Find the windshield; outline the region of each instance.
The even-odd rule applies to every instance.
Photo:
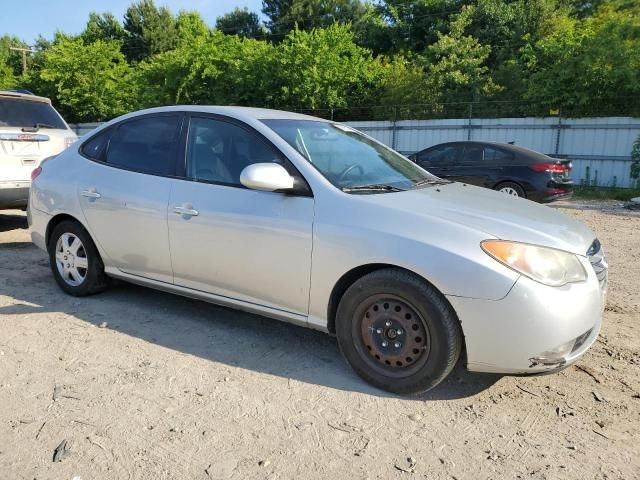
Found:
[[[52,106],[44,102],[16,99],[0,98],[0,127],[5,126],[9,127],[67,129],[65,124]]]
[[[410,189],[423,184],[441,181],[394,151],[367,137],[353,128],[340,124],[310,120],[263,120],[264,123],[293,147],[303,156],[326,178],[335,186],[345,191],[355,192],[376,191],[394,191]]]

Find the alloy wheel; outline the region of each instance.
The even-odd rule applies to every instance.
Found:
[[[72,233],[66,232],[61,235],[56,243],[55,258],[57,270],[64,282],[71,286],[75,287],[80,285],[85,281],[88,271],[88,260],[85,248],[80,238]]]
[[[514,196],[519,196],[518,192],[513,188],[511,187],[503,187],[499,189],[499,192]]]

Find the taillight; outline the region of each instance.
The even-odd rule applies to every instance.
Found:
[[[31,173],[31,180],[33,181],[39,176],[42,171],[42,169],[39,165],[38,167],[34,169]]]
[[[565,167],[560,164],[534,164],[528,166],[533,170],[539,172],[549,172],[562,173],[565,171]]]

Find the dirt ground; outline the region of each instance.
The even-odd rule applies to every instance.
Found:
[[[579,363],[559,373],[543,377],[515,378],[471,374],[458,367],[447,381],[420,399],[403,399],[368,387],[352,372],[340,356],[334,339],[321,333],[122,283],[98,296],[82,299],[65,296],[53,281],[45,254],[31,245],[22,212],[0,212],[0,479],[223,479],[227,478],[438,479],[530,478],[535,479],[640,479],[640,214],[625,213],[621,208],[577,209],[568,204],[564,212],[582,219],[598,233],[610,261],[610,294],[600,339]]]

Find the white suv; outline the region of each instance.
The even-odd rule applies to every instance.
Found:
[[[36,96],[26,91],[0,91],[0,209],[26,208],[29,188],[31,183],[31,172],[38,167],[43,159],[56,155],[77,140],[77,136],[69,127],[57,111],[53,108],[49,99]]]

